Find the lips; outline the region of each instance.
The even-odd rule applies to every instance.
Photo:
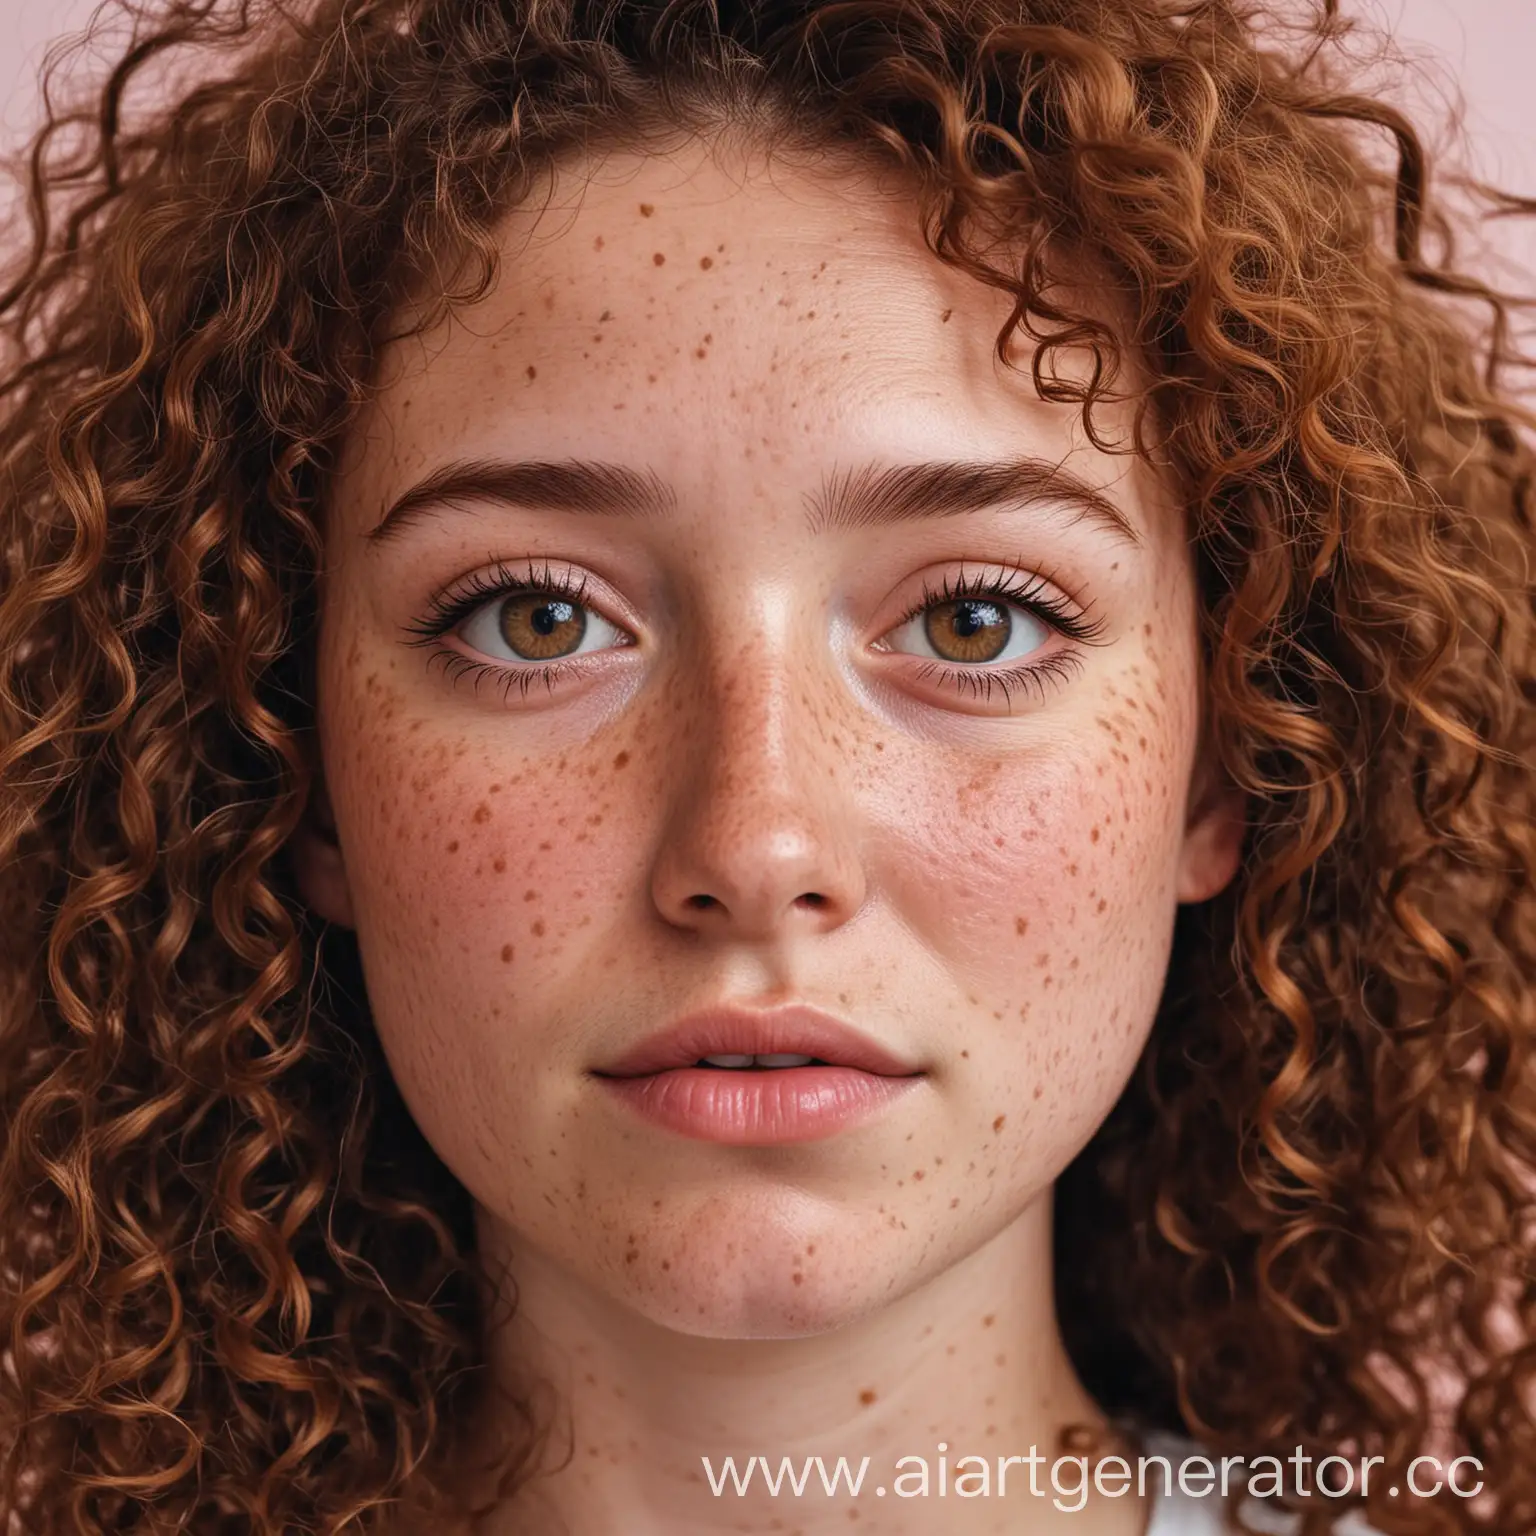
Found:
[[[732,1007],[715,1008],[686,1016],[595,1071],[599,1077],[630,1078],[693,1067],[710,1056],[804,1056],[826,1065],[849,1068],[883,1077],[921,1076],[921,1069],[831,1015],[801,1004],[763,1011]],[[803,1069],[782,1067],[763,1069],[790,1072]],[[722,1072],[756,1069],[721,1067]]]

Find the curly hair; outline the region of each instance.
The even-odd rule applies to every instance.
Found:
[[[1241,874],[1219,898],[1181,909],[1165,996],[1138,1070],[1109,1119],[1057,1185],[1057,1302],[1073,1363],[1105,1410],[1239,1454],[1378,1454],[1396,1469],[1436,1437],[1483,1462],[1486,1494],[1453,1510],[1373,1495],[1367,1516],[1384,1533],[1525,1536],[1536,1526],[1536,1131],[1531,1048],[1536,1022],[1536,544],[1530,414],[1513,401],[1516,300],[1461,270],[1422,136],[1403,113],[1359,88],[1333,0],[1302,16],[1230,0],[326,0],[120,0],[134,28],[104,83],[45,120],[23,169],[31,235],[0,290],[0,1312],[1,1505],[14,1532],[367,1532],[396,1507],[455,1509],[452,1430],[486,1390],[470,1200],[412,1125],[373,1036],[353,940],[306,915],[284,855],[316,776],[313,664],[326,481],[409,296],[428,292],[432,315],[481,296],[497,276],[495,225],[563,157],[721,125],[901,167],[933,254],[1015,300],[997,347],[1030,337],[1038,392],[1079,406],[1088,431],[1131,356],[1145,376],[1134,448],[1173,464],[1197,561],[1209,742],[1249,809]],[[1116,326],[1070,302],[1087,260],[1126,311]],[[179,59],[198,75],[132,113],[133,90]],[[514,1481],[543,1432],[528,1400],[505,1453]],[[1435,1379],[1452,1371],[1455,1411],[1435,1418]],[[1087,348],[1090,375],[1056,366]]]

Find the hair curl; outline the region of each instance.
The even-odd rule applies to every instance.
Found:
[[[324,0],[291,15],[277,0],[121,0],[134,34],[85,106],[51,109],[24,170],[32,239],[0,293],[0,1297],[4,1463],[0,1502],[16,1532],[369,1531],[397,1501],[452,1507],[451,1428],[479,1393],[481,1306],[466,1196],[412,1127],[373,1038],[351,938],[312,926],[283,859],[316,773],[311,666],[326,478],[408,294],[471,302],[495,278],[494,224],[561,155],[721,124],[903,167],[934,253],[1016,299],[1009,325],[1036,341],[1035,387],[1092,415],[1132,354],[1147,377],[1136,442],[1180,473],[1198,562],[1210,740],[1250,807],[1242,874],[1222,897],[1181,911],[1165,999],[1138,1072],[1107,1123],[1058,1185],[1058,1294],[1065,1336],[1084,1380],[1108,1410],[1239,1455],[1350,1451],[1401,1465],[1429,1442],[1435,1361],[1461,1382],[1447,1444],[1482,1459],[1487,1495],[1455,1509],[1371,1501],[1381,1531],[1526,1536],[1536,1523],[1533,1032],[1536,991],[1536,645],[1531,418],[1511,401],[1511,299],[1459,270],[1421,137],[1397,109],[1357,89],[1332,0],[1300,23],[1229,0]],[[200,75],[136,121],[125,105],[137,85],[179,57]],[[1085,259],[1125,303],[1118,329],[1069,302]],[[1097,359],[1086,385],[1054,365],[1080,347]],[[525,1403],[509,1476],[539,1439]]]

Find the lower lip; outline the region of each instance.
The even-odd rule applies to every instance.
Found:
[[[686,1137],[734,1145],[776,1145],[819,1140],[855,1125],[885,1108],[920,1079],[916,1076],[886,1077],[848,1067],[825,1065],[771,1069],[680,1068],[637,1077],[600,1079],[606,1087],[648,1120]]]

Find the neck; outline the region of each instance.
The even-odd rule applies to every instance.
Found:
[[[655,1323],[579,1281],[482,1215],[480,1241],[490,1272],[510,1275],[517,1308],[493,1323],[488,1356],[498,1384],[546,1382],[559,1405],[542,1467],[484,1526],[485,1535],[702,1536],[723,1530],[793,1528],[807,1536],[847,1529],[861,1517],[883,1532],[1073,1531],[1076,1536],[1136,1536],[1148,1526],[1148,1505],[1133,1487],[1120,1497],[1077,1493],[1078,1469],[1062,1467],[1058,1495],[1051,1478],[1061,1430],[1074,1422],[1104,1428],[1108,1421],[1078,1381],[1059,1335],[1053,1302],[1049,1190],[983,1248],[875,1312],[814,1336],[765,1339],[698,1338]],[[764,1465],[789,1473],[775,1494],[764,1480]],[[847,1469],[832,1493],[825,1489],[841,1457]],[[808,1465],[808,1479],[797,1497],[791,1485]],[[849,1493],[864,1464],[861,1492]]]

